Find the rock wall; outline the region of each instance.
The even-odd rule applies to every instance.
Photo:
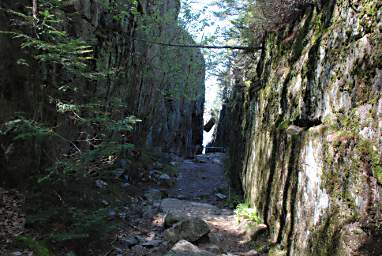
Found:
[[[382,5],[380,1],[337,1],[329,0],[307,8],[302,18],[281,32],[267,34],[262,52],[242,57],[231,70],[231,92],[224,106],[217,133],[216,144],[223,144],[228,147],[231,160],[228,167],[231,178],[242,187],[248,200],[255,206],[269,228],[271,240],[285,255],[382,255],[382,249],[376,245],[382,243],[382,138]]]
[[[116,99],[127,106],[124,115],[134,115],[143,120],[136,128],[133,134],[132,142],[136,144],[157,147],[161,150],[171,152],[185,156],[192,156],[198,146],[202,144],[205,69],[203,56],[198,49],[180,49],[157,45],[156,41],[193,43],[192,38],[176,24],[180,5],[179,0],[150,1],[152,0],[132,1],[106,1],[76,0],[65,2],[65,6],[58,11],[65,21],[64,27],[72,36],[90,42],[94,47],[95,62],[92,64],[94,71],[112,70],[116,71],[102,80],[88,81],[64,74],[54,65],[44,65],[30,58],[30,52],[20,49],[20,43],[6,35],[0,35],[0,56],[3,60],[0,65],[0,124],[14,119],[17,112],[23,112],[26,117],[53,126],[65,137],[74,141],[80,136],[76,123],[62,117],[57,111],[56,105],[51,102],[48,95],[55,95],[55,82],[59,79],[79,85],[80,90],[73,101],[84,103],[102,99],[107,105]],[[41,142],[33,141],[23,142],[10,140],[9,136],[0,135],[0,152],[1,184],[5,180],[19,180],[49,162],[68,144],[48,141]],[[31,14],[27,7],[31,5],[31,1],[2,1],[0,5],[3,9],[0,13],[0,30],[5,31],[13,30],[12,17],[3,10],[10,9]],[[29,62],[29,67],[16,64],[21,57]],[[70,102],[72,97],[68,94],[66,99]],[[117,4],[119,8],[112,9],[113,4]]]

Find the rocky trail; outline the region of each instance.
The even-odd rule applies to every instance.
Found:
[[[111,255],[131,255],[138,256],[149,255],[199,256],[207,255],[263,255],[252,249],[254,246],[252,237],[265,229],[264,225],[251,225],[244,221],[239,223],[232,209],[224,208],[224,202],[229,192],[228,184],[224,177],[223,154],[198,155],[194,160],[178,160],[178,175],[175,183],[167,189],[160,189],[152,188],[144,193],[146,200],[143,206],[137,204],[134,222],[130,222],[126,230],[122,231]],[[135,212],[129,212],[130,219]]]

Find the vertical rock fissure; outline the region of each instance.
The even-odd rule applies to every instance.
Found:
[[[295,211],[295,206],[297,190],[298,182],[298,165],[300,152],[302,144],[302,138],[295,136],[291,136],[290,156],[288,164],[286,181],[283,189],[282,210],[280,217],[280,227],[277,239],[277,243],[281,243],[283,239],[285,233],[286,234],[287,250],[288,254],[290,252],[292,243]],[[287,230],[288,218],[287,220],[288,210],[288,203],[289,205],[290,217],[289,221],[290,221],[289,227]]]
[[[279,147],[281,144],[281,140],[285,140],[283,141],[286,142],[285,139],[279,139],[279,133],[277,132],[273,135],[273,139],[272,148],[274,149],[271,156],[270,161],[270,171],[268,179],[266,184],[267,184],[266,194],[265,197],[263,211],[262,211],[264,216],[263,218],[266,225],[269,225],[268,220],[268,216],[271,205],[270,206],[271,200],[272,186],[273,186],[275,171],[276,173],[276,168],[277,158],[279,154]]]

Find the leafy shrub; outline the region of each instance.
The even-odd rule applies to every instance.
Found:
[[[258,213],[256,209],[251,207],[248,203],[242,203],[238,205],[237,206],[235,212],[235,213],[239,220],[242,219],[247,220],[251,222],[253,222],[257,224],[261,224],[262,222],[261,218],[258,215]]]
[[[73,223],[70,225],[66,231],[54,233],[49,238],[54,241],[61,242],[72,240],[92,238],[104,235],[113,230],[118,226],[116,224],[112,224],[108,221],[107,216],[107,209],[101,209],[93,211],[76,209],[76,208],[70,209],[71,215],[71,219]]]
[[[45,243],[41,241],[38,241],[29,236],[23,236],[21,235],[17,237],[17,242],[20,246],[24,247],[33,251],[34,255],[39,256],[50,256],[52,255],[49,250]]]
[[[228,207],[232,209],[235,209],[242,201],[242,196],[232,191],[229,191],[228,196],[224,203],[226,207]]]
[[[276,30],[295,19],[298,15],[303,12],[306,6],[314,3],[314,0],[257,0],[251,9],[252,13],[253,21],[252,27],[255,32],[264,32]]]

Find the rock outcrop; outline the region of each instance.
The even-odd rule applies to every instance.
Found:
[[[94,50],[94,62],[92,66],[95,72],[108,70],[112,73],[105,78],[95,81],[87,81],[62,73],[57,66],[44,65],[31,58],[27,50],[21,50],[19,42],[6,35],[0,35],[0,56],[3,60],[0,66],[0,124],[15,119],[17,113],[21,112],[28,118],[52,126],[65,138],[75,141],[80,137],[78,128],[72,120],[63,119],[51,98],[57,94],[57,82],[60,78],[72,86],[80,88],[74,99],[67,95],[68,103],[72,100],[83,103],[101,101],[108,105],[116,101],[126,105],[123,115],[134,115],[143,120],[136,128],[131,139],[134,144],[157,147],[161,150],[185,156],[191,156],[202,142],[204,94],[204,59],[199,49],[193,49],[166,47],[155,43],[162,42],[193,43],[192,38],[176,23],[181,2],[175,0],[153,1],[149,0],[135,1],[102,1],[76,0],[67,2],[59,12],[64,21],[65,30],[72,36],[90,42]],[[49,159],[54,159],[56,155],[67,151],[68,147],[67,143],[44,141],[14,142],[10,136],[2,134],[0,138],[0,153],[1,183],[6,179],[13,184],[32,171],[51,164]],[[13,29],[12,16],[4,11],[8,9],[28,13],[31,1],[7,1],[1,1],[0,26],[2,31],[9,31]],[[29,66],[20,64],[19,59],[28,60]]]
[[[288,255],[382,255],[381,247],[375,246],[382,243],[382,198],[382,136],[382,5],[380,1],[328,1],[307,8],[302,18],[281,32],[267,34],[262,52],[236,63],[231,72],[232,91],[226,100],[220,120],[215,146],[228,146],[230,156],[230,176],[235,184],[242,187],[246,196],[255,206],[269,228],[272,242],[279,244]]]

